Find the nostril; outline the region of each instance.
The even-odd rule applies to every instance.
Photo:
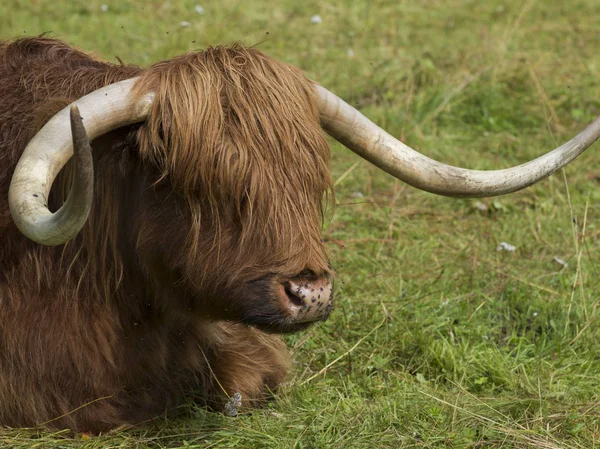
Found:
[[[304,300],[297,295],[301,292],[294,293],[291,284],[288,282],[284,282],[286,283],[283,283],[285,293],[292,304],[293,304],[300,307],[304,306]]]

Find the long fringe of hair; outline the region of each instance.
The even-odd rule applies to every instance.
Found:
[[[320,126],[316,95],[312,84],[301,71],[289,65],[275,61],[255,49],[235,44],[228,47],[213,47],[156,64],[144,71],[134,90],[138,96],[153,90],[155,97],[150,118],[138,133],[141,157],[160,171],[162,180],[168,180],[177,192],[187,199],[192,215],[192,226],[189,233],[189,258],[196,258],[201,248],[203,214],[208,214],[215,230],[214,250],[219,252],[220,232],[237,230],[237,247],[269,255],[270,261],[251,261],[247,253],[239,256],[263,269],[266,262],[295,274],[311,265],[319,268],[328,265],[320,240],[324,204],[332,186],[328,168],[329,149]]]

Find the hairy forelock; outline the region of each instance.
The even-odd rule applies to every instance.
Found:
[[[200,249],[202,214],[209,213],[215,228],[237,226],[239,244],[270,255],[270,260],[287,264],[287,270],[304,269],[309,261],[316,266],[327,265],[319,240],[324,200],[331,188],[328,166],[329,150],[320,126],[316,95],[312,84],[299,69],[272,59],[255,49],[235,44],[227,47],[213,47],[156,64],[143,72],[135,91],[140,96],[151,90],[156,94],[149,120],[139,131],[140,152],[143,159],[154,165],[179,194],[185,197],[195,216],[190,233],[189,257],[194,257]]]

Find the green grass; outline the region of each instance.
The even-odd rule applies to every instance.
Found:
[[[327,322],[288,339],[296,362],[289,382],[267,408],[232,420],[189,405],[178,418],[160,419],[136,429],[88,439],[27,429],[0,431],[0,447],[21,448],[373,448],[596,448],[600,437],[600,350],[599,346],[600,166],[597,144],[563,171],[527,190],[496,199],[456,200],[421,192],[394,180],[332,141],[336,204],[323,233],[338,273],[336,310]],[[526,161],[568,139],[600,113],[600,4],[595,0],[561,2],[448,0],[435,2],[401,0],[287,1],[203,1],[204,15],[194,12],[195,1],[4,0],[0,6],[0,38],[48,32],[105,58],[144,65],[194,49],[239,40],[304,69],[308,75],[358,107],[380,125],[424,153],[448,163],[475,168],[500,168]],[[517,247],[515,252],[496,251],[503,240]],[[322,24],[310,23],[314,14],[322,16]],[[557,257],[569,263],[565,268],[552,259]]]

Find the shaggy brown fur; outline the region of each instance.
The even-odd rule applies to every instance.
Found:
[[[327,167],[329,152],[320,128],[312,84],[296,68],[274,61],[256,50],[238,46],[212,48],[156,64],[148,69],[99,62],[59,41],[45,38],[26,38],[0,46],[0,424],[12,426],[46,426],[96,432],[139,422],[165,412],[189,393],[218,408],[228,393],[241,392],[246,405],[258,405],[283,379],[289,362],[286,350],[279,338],[259,330],[292,331],[306,326],[287,322],[275,305],[275,291],[282,279],[332,275],[320,237],[323,201],[331,186]],[[140,75],[136,90],[139,95],[151,90],[157,93],[151,116],[146,123],[120,129],[94,141],[95,198],[90,217],[81,234],[68,244],[53,248],[40,246],[22,236],[11,221],[7,199],[9,182],[15,166],[28,141],[53,114],[72,101],[107,84]],[[57,208],[65,198],[70,173],[65,169],[52,192],[50,207]]]

